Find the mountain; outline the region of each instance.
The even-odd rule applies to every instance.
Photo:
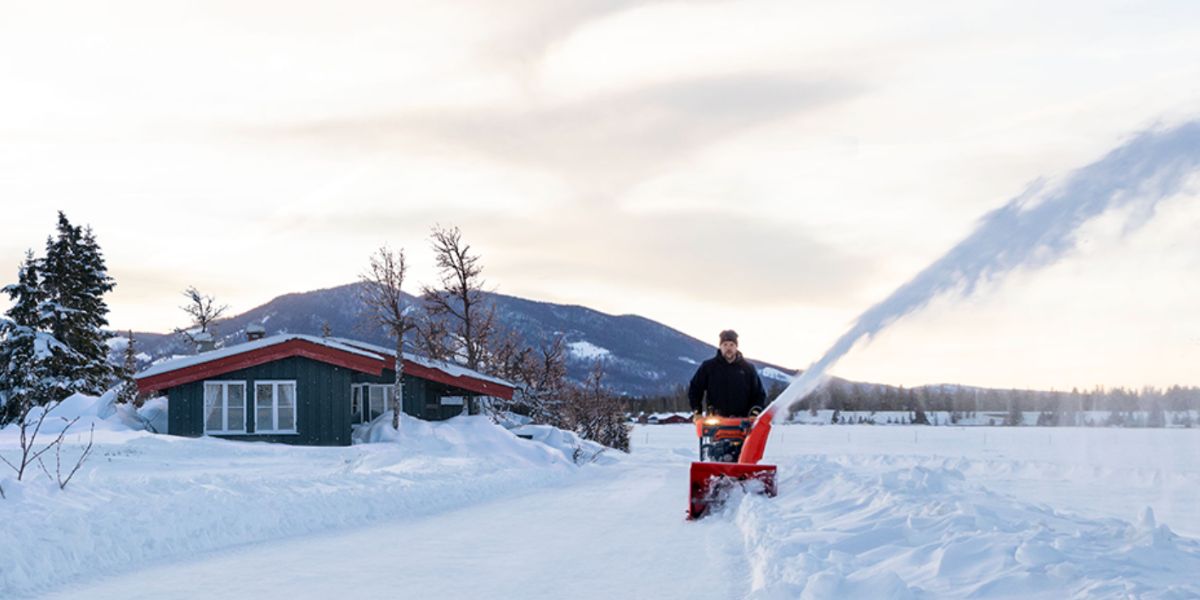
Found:
[[[715,355],[716,347],[655,321],[635,315],[610,315],[582,306],[547,303],[489,292],[486,297],[496,309],[496,316],[501,325],[515,331],[529,344],[536,344],[561,334],[568,347],[568,376],[575,381],[583,381],[597,358],[604,360],[606,385],[618,393],[635,397],[668,393],[676,386],[687,384],[700,361]],[[389,343],[379,329],[370,326],[355,283],[332,288],[280,296],[260,306],[222,321],[214,327],[220,345],[230,345],[245,339],[245,328],[252,323],[262,323],[268,335],[285,332],[320,335],[325,324],[336,335],[383,345]],[[174,334],[137,333],[136,338],[140,351],[155,359],[173,355],[194,353],[194,349]],[[786,382],[795,371],[759,361],[752,361],[758,366],[768,388],[775,381]]]

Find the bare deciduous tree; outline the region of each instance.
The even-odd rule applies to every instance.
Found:
[[[562,398],[568,387],[566,379],[567,373],[567,352],[563,336],[557,336],[550,341],[544,343],[532,353],[527,372],[521,379],[525,383],[528,402],[538,411],[546,415],[549,420],[554,420],[553,416],[561,412]]]
[[[534,348],[524,344],[515,332],[510,331],[494,345],[492,352],[494,374],[515,384],[517,389],[512,402],[498,408],[510,410],[530,417],[537,423],[557,424],[561,422],[561,409],[562,399],[567,390],[566,375],[566,348],[562,336],[557,336]]]
[[[371,256],[368,269],[360,278],[362,282],[362,300],[369,310],[372,320],[393,338],[395,345],[395,359],[394,366],[396,377],[393,389],[393,427],[399,429],[399,415],[403,397],[403,351],[405,335],[415,326],[408,307],[405,302],[402,290],[407,270],[404,250],[393,251],[384,245]]]
[[[41,410],[35,421],[30,416],[35,404],[26,400],[22,405],[17,418],[19,454],[15,463],[0,455],[0,460],[16,473],[18,481],[21,481],[31,465],[36,461],[49,474],[41,458],[48,450],[55,449],[59,475],[57,480],[60,489],[64,489],[71,478],[81,467],[90,454],[92,446],[91,439],[69,474],[65,479],[61,477],[61,448],[68,430],[78,421],[78,417],[67,422],[55,438],[41,448],[37,448],[37,439],[46,420],[58,405],[54,402]]]
[[[603,383],[604,371],[603,360],[598,358],[583,386],[569,390],[565,395],[565,400],[561,413],[564,421],[560,426],[574,431],[582,437],[598,442],[606,446],[626,452],[630,449],[630,430],[626,420],[626,407],[623,401],[607,390]]]
[[[187,328],[176,329],[175,333],[184,336],[189,342],[195,342],[197,334],[210,334],[209,327],[216,321],[229,309],[229,305],[218,305],[214,297],[202,294],[195,286],[189,286],[182,294],[188,299],[188,303],[180,307],[184,311],[192,318],[192,325]],[[198,332],[194,331],[198,327]]]
[[[39,456],[38,463],[47,477],[56,482],[62,491],[78,471],[92,452],[94,440],[94,432],[95,426],[93,422],[90,429],[88,444],[82,448],[82,452],[75,464],[64,478],[63,474],[62,451],[63,443],[61,436],[55,445],[55,461],[56,467],[55,474],[51,475],[43,460]],[[78,419],[70,421],[69,427],[75,423]]]
[[[423,317],[415,323],[416,333],[416,345],[419,349],[420,353],[432,359],[440,361],[447,361],[451,359],[451,350],[448,343],[449,333],[444,320],[439,318],[431,318],[428,312],[424,312]]]
[[[479,255],[472,254],[470,245],[463,242],[461,231],[456,227],[446,228],[435,225],[430,236],[441,281],[441,287],[423,286],[422,293],[429,319],[445,321],[443,327],[450,344],[445,353],[472,369],[480,370],[485,366],[491,338],[496,332],[494,308],[487,304],[483,291],[482,267]]]

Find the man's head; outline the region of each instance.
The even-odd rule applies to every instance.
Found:
[[[720,350],[723,357],[728,361],[734,361],[738,352],[738,334],[733,330],[725,330],[720,333]]]

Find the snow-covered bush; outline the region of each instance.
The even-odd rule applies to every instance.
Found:
[[[614,459],[602,456],[609,448],[599,443],[584,439],[573,432],[546,425],[525,424],[511,429],[513,434],[544,444],[558,450],[577,464],[600,462],[603,458],[606,462]]]

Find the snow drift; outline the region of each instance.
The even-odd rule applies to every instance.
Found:
[[[66,423],[59,417],[80,418],[74,426],[86,436],[91,425],[96,424],[96,448],[77,478],[62,492],[40,472],[28,474],[23,482],[3,481],[9,499],[0,501],[0,598],[32,593],[85,577],[138,568],[236,545],[428,515],[557,483],[578,469],[560,449],[517,437],[483,417],[461,417],[437,424],[404,417],[399,435],[376,426],[367,437],[394,442],[328,448],[171,437],[135,430],[144,419],[130,420],[127,409],[113,406],[108,396],[97,398],[74,396],[50,412],[55,423]],[[11,458],[17,445],[14,427],[0,432],[0,451]],[[162,408],[153,404],[142,411],[153,413]],[[75,446],[69,435],[64,455]]]

